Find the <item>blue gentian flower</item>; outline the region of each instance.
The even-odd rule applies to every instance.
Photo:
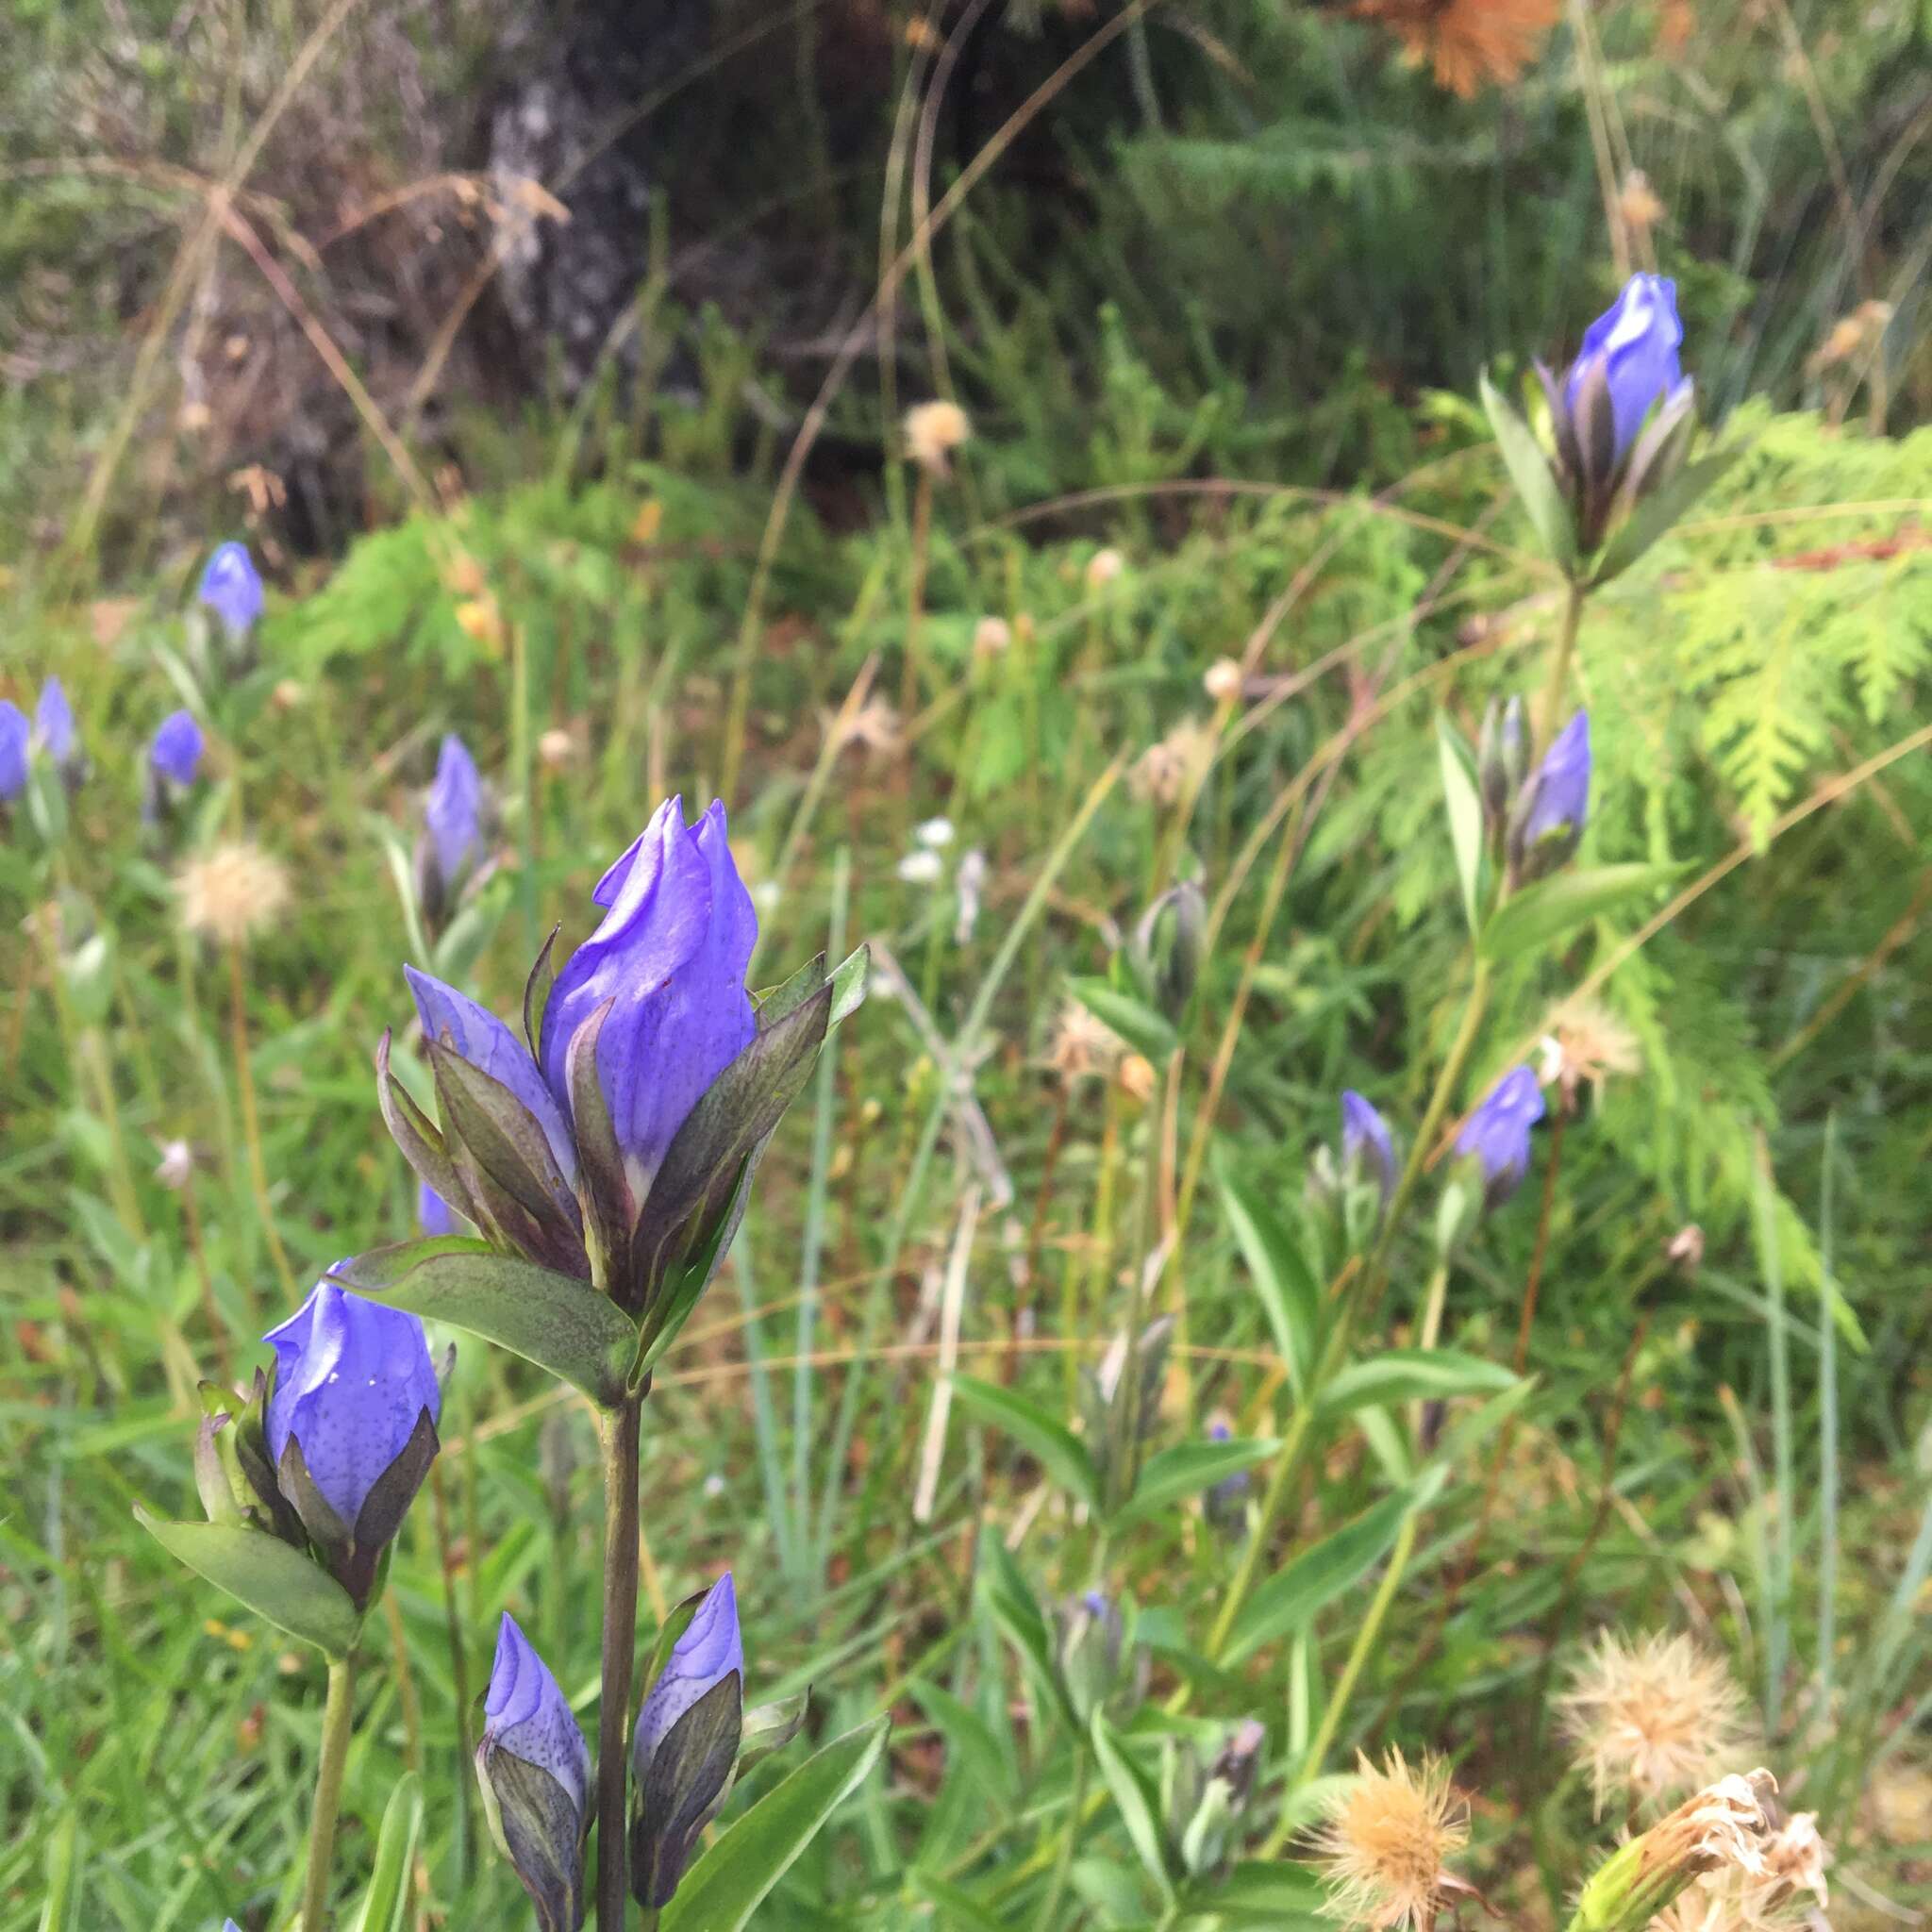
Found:
[[[419,1223],[425,1237],[439,1238],[461,1232],[456,1212],[443,1198],[426,1181],[418,1180],[417,1211]]]
[[[1514,811],[1508,834],[1508,854],[1517,883],[1525,883],[1563,866],[1576,851],[1587,821],[1592,760],[1588,713],[1579,709],[1553,741],[1536,770],[1529,775]]]
[[[73,710],[58,675],[50,675],[42,686],[36,708],[36,726],[41,742],[58,768],[66,769],[75,759],[78,751],[78,737]]]
[[[632,1746],[633,1775],[641,1787],[662,1742],[681,1717],[729,1675],[738,1674],[741,1690],[744,1658],[732,1574],[728,1571],[707,1591],[639,1709]]]
[[[264,612],[265,599],[262,582],[247,548],[242,542],[232,541],[222,543],[211,555],[202,575],[198,591],[199,601],[214,614],[232,642],[244,638]]]
[[[150,748],[150,766],[159,777],[178,787],[190,786],[195,779],[205,749],[204,734],[192,715],[184,708],[168,715],[157,730]]]
[[[575,1932],[584,1922],[583,1851],[591,1780],[591,1757],[582,1731],[553,1675],[509,1614],[504,1613],[485,1703],[485,1722],[475,1760],[491,1830],[537,1907],[540,1924],[556,1932]]]
[[[1537,1078],[1529,1066],[1520,1065],[1502,1076],[1469,1118],[1453,1145],[1456,1154],[1477,1163],[1483,1179],[1486,1208],[1493,1208],[1510,1197],[1526,1174],[1529,1166],[1531,1129],[1544,1116],[1544,1103]]]
[[[29,772],[31,727],[25,712],[11,701],[0,699],[0,802],[9,801],[19,795],[26,786]]]
[[[564,1789],[581,1817],[590,1791],[591,1755],[580,1727],[554,1676],[511,1616],[502,1615],[491,1674],[485,1698],[485,1721],[477,1757],[502,1751],[546,1771]]]
[[[458,736],[450,733],[442,739],[436,774],[425,802],[425,815],[441,887],[447,896],[480,846],[483,785],[474,759]]]
[[[426,1414],[432,1432],[441,1400],[422,1323],[415,1315],[370,1302],[324,1279],[293,1316],[264,1337],[278,1359],[263,1423],[271,1456],[279,1471],[291,1442],[298,1445],[309,1480],[344,1527],[354,1532],[371,1491],[409,1445]]]
[[[607,917],[560,969],[544,1012],[539,1043],[543,1077],[560,1103],[568,1104],[570,1048],[582,1028],[609,1005],[597,1039],[595,1073],[630,1188],[642,1198],[674,1136],[696,1101],[758,1033],[745,978],[758,930],[756,913],[728,849],[724,808],[715,801],[693,827],[685,825],[680,798],[663,803],[639,839],[608,870],[591,895]]]
[[[1376,1108],[1355,1090],[1344,1090],[1341,1096],[1342,1140],[1342,1163],[1345,1172],[1372,1168],[1377,1179],[1385,1208],[1397,1183],[1397,1165],[1390,1130]]]
[[[1590,325],[1577,357],[1565,378],[1564,397],[1572,417],[1576,417],[1583,386],[1596,366],[1602,365],[1607,385],[1614,426],[1614,457],[1618,460],[1629,450],[1653,405],[1674,399],[1683,384],[1679,357],[1684,333],[1676,309],[1674,282],[1658,275],[1634,274],[1611,308]]]

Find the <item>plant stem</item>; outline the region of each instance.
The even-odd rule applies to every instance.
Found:
[[[1037,1924],[1038,1932],[1058,1932],[1059,1906],[1067,1884],[1085,1806],[1089,1769],[1088,1753],[1077,1740],[1073,1747],[1073,1765],[1069,1811],[1051,1877]]]
[[[285,1291],[292,1297],[296,1291],[296,1281],[275,1223],[261,1138],[247,1030],[242,950],[239,943],[229,945],[231,1041],[251,1185],[273,1260]]]
[[[617,1407],[598,1411],[606,1505],[603,1627],[597,1774],[598,1783],[597,1924],[600,1932],[622,1932],[626,1907],[625,1805],[626,1793],[626,1737],[634,1660],[639,1576],[639,1441],[642,1395],[626,1395]]]
[[[355,1659],[352,1655],[330,1660],[301,1919],[302,1932],[324,1932],[328,1898],[331,1858],[343,1774],[352,1728]]]
[[[1540,743],[1546,747],[1557,730],[1557,722],[1566,695],[1586,591],[1584,584],[1572,578],[1568,583],[1560,627],[1551,661],[1551,674],[1545,691],[1540,726]]]

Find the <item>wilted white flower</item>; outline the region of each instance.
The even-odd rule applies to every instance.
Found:
[[[941,850],[952,843],[955,837],[955,828],[951,820],[941,815],[924,821],[915,828],[914,837],[919,844],[936,851]]]
[[[970,438],[973,429],[966,412],[954,403],[937,400],[916,405],[906,412],[902,425],[908,457],[934,477],[942,480],[950,474],[949,454]]]
[[[160,1185],[173,1191],[179,1191],[186,1187],[192,1175],[193,1161],[192,1151],[187,1140],[175,1139],[162,1143],[161,1157],[154,1171],[154,1177]]]
[[[955,943],[963,946],[971,941],[979,916],[987,864],[984,853],[976,847],[964,854],[957,870],[955,883],[958,904],[958,912],[955,927]]]
[[[1204,675],[1203,684],[1207,694],[1218,704],[1237,699],[1241,693],[1243,683],[1241,668],[1234,658],[1224,657],[1211,665]]]
[[[1564,1727],[1590,1771],[1599,1810],[1611,1791],[1627,1791],[1639,1799],[1656,1799],[1694,1785],[1737,1745],[1743,1702],[1724,1659],[1704,1654],[1689,1636],[1652,1635],[1633,1644],[1607,1631],[1574,1672],[1570,1690],[1559,1701]]]
[[[287,873],[276,859],[251,842],[226,842],[184,866],[175,882],[184,922],[191,931],[208,935],[229,944],[239,944],[277,919],[289,902]]]
[[[896,872],[901,881],[912,885],[929,885],[938,881],[943,871],[943,862],[939,854],[932,850],[923,848],[904,856],[897,863]]]

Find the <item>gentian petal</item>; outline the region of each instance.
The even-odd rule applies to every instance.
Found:
[[[538,1120],[564,1178],[574,1184],[576,1172],[575,1145],[566,1115],[545,1084],[525,1044],[499,1018],[450,986],[413,967],[404,969],[425,1035],[439,1040],[446,1034],[459,1056],[508,1089]]]

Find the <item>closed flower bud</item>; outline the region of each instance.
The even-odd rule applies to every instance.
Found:
[[[1098,1590],[1091,1590],[1063,1606],[1056,1615],[1057,1636],[1056,1664],[1061,1686],[1073,1713],[1083,1728],[1089,1724],[1094,1711],[1107,1706],[1123,1684],[1124,1630],[1121,1611],[1114,1602]]]
[[[1204,1511],[1208,1521],[1217,1528],[1229,1533],[1239,1532],[1245,1525],[1248,1497],[1252,1487],[1250,1473],[1243,1468],[1209,1486],[1203,1499]],[[1208,1422],[1207,1431],[1208,1439],[1218,1443],[1233,1440],[1232,1426],[1225,1418],[1217,1416]]]
[[[425,831],[417,846],[415,867],[419,898],[425,920],[432,929],[443,924],[482,854],[485,789],[474,759],[458,737],[451,733],[442,740],[435,776],[425,803]]]
[[[69,784],[77,783],[84,773],[85,762],[72,707],[58,676],[49,676],[43,684],[36,706],[35,733],[43,750]]]
[[[578,1932],[586,1916],[582,1852],[591,1814],[591,1757],[581,1730],[553,1675],[509,1615],[502,1618],[475,1763],[490,1828],[535,1906],[541,1932]]]
[[[1591,772],[1591,755],[1588,713],[1580,709],[1553,741],[1517,800],[1508,832],[1508,854],[1512,874],[1519,883],[1528,883],[1559,868],[1575,853],[1587,820]]]
[[[646,1909],[659,1907],[672,1898],[701,1830],[723,1803],[734,1774],[743,1735],[743,1655],[732,1575],[727,1572],[697,1604],[638,1712],[631,1755],[633,1783],[629,1840],[632,1893]]]
[[[1697,1878],[1716,1873],[1740,1874],[1750,1879],[1762,1879],[1774,1829],[1770,1810],[1777,1786],[1769,1773],[1760,1769],[1744,1775],[1728,1774],[1690,1797],[1641,1835],[1624,1844],[1588,1879],[1578,1895],[1569,1932],[1642,1932]]]
[[[13,800],[25,789],[29,772],[31,727],[25,712],[10,700],[0,700],[0,805]]]
[[[184,786],[192,782],[197,775],[206,741],[198,724],[188,710],[178,709],[167,718],[158,729],[151,745],[150,761],[155,770],[171,782]]]
[[[1391,1132],[1377,1109],[1355,1090],[1344,1090],[1341,1096],[1341,1178],[1345,1191],[1366,1186],[1373,1189],[1376,1199],[1375,1219],[1377,1225],[1397,1185],[1398,1170]]]
[[[1505,824],[1510,800],[1516,796],[1526,775],[1528,752],[1524,708],[1520,696],[1512,695],[1504,706],[1492,700],[1485,711],[1478,747],[1478,784],[1486,819],[1493,832]]]
[[[1530,1158],[1531,1129],[1544,1115],[1544,1102],[1533,1071],[1527,1065],[1516,1067],[1502,1077],[1468,1119],[1454,1143],[1454,1153],[1479,1173],[1484,1208],[1491,1210],[1508,1199],[1527,1174]]]
[[[262,582],[245,545],[232,540],[218,546],[206,564],[198,588],[198,601],[215,616],[232,644],[242,641],[261,616],[266,604]]]
[[[261,1423],[275,1486],[325,1566],[360,1607],[374,1598],[380,1562],[436,1453],[441,1394],[421,1322],[413,1315],[366,1301],[324,1279],[298,1312],[265,1337],[277,1359]]]
[[[1181,1024],[1198,980],[1208,908],[1199,885],[1185,879],[1154,900],[1137,925],[1129,948],[1130,959],[1146,998],[1174,1025]]]
[[[1168,1835],[1178,1850],[1180,1866],[1191,1878],[1210,1877],[1226,1865],[1236,1828],[1255,1786],[1266,1727],[1251,1718],[1239,1724],[1206,1765],[1192,1743],[1170,1743],[1164,1763],[1163,1792]]]
[[[1679,354],[1684,333],[1676,309],[1674,281],[1653,275],[1633,275],[1610,308],[1591,325],[1564,382],[1564,397],[1574,419],[1589,383],[1600,373],[1610,414],[1612,458],[1620,458],[1628,452],[1652,407],[1674,394],[1682,381]]]
[[[645,1365],[685,1318],[728,1246],[759,1151],[804,1080],[832,1018],[833,986],[818,959],[754,1008],[745,982],[758,920],[726,842],[724,808],[716,804],[691,827],[673,797],[594,889],[604,921],[565,960],[542,1000],[551,947],[546,943],[526,986],[523,1038],[462,992],[413,968],[406,969],[437,1091],[440,1124],[429,1122],[389,1071],[389,1041],[377,1049],[378,1092],[392,1137],[418,1174],[493,1245],[593,1285],[640,1324]]]

